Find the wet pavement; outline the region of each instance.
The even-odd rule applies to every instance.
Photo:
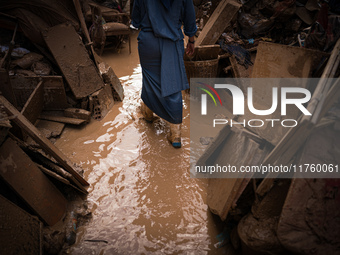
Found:
[[[93,215],[92,219],[85,225],[78,228],[77,241],[71,250],[71,254],[228,254],[223,248],[217,249],[214,245],[219,241],[215,238],[221,231],[205,203],[207,180],[190,178],[189,169],[190,146],[189,141],[189,115],[190,109],[188,96],[184,94],[184,117],[182,131],[182,149],[175,149],[168,143],[166,135],[169,129],[162,120],[158,119],[151,125],[140,118],[138,111],[140,104],[140,94],[142,83],[141,68],[139,64],[136,42],[136,34],[132,38],[132,54],[128,55],[127,46],[119,53],[106,51],[103,58],[114,70],[120,78],[125,90],[125,98],[123,102],[117,103],[102,121],[93,121],[82,128],[67,128],[56,144],[72,161],[81,165],[85,171],[84,177],[90,183],[88,199],[90,209]],[[99,240],[99,242],[91,242],[86,240]]]

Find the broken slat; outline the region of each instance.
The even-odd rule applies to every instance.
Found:
[[[86,122],[86,120],[82,119],[71,118],[62,116],[55,116],[42,114],[39,117],[39,119],[41,119],[53,121],[68,124],[76,125],[80,125]]]
[[[241,6],[240,4],[233,0],[222,0],[216,8],[199,35],[196,41],[196,46],[205,45],[210,45],[215,44],[223,32],[237,13]]]
[[[74,176],[82,185],[87,186],[90,184],[75,171],[71,163],[67,157],[54,145],[46,138],[43,135],[35,126],[31,123],[12,105],[2,96],[0,94],[0,101],[4,106],[8,114],[15,116],[13,120],[17,125],[27,132],[27,134],[31,136],[35,142],[37,142],[42,148],[44,150],[49,154],[54,157],[57,161],[63,168]]]
[[[91,60],[85,47],[74,28],[71,24],[60,24],[50,28],[43,33],[45,42],[52,53],[58,64],[76,99],[81,99],[102,88],[104,84],[94,64]]]
[[[43,81],[40,81],[28,99],[20,113],[27,118],[30,122],[34,124],[38,118],[43,109]]]
[[[0,156],[2,164],[0,166],[0,175],[18,194],[41,218],[45,222],[49,225],[53,225],[60,221],[65,214],[67,201],[60,192],[47,178],[37,167],[12,139],[8,138],[0,148]]]
[[[20,146],[26,153],[28,155],[37,163],[46,167],[54,172],[60,176],[72,182],[80,189],[82,193],[86,194],[88,193],[87,191],[79,181],[71,174],[56,164],[50,159],[46,157],[37,150],[34,149],[29,147],[26,143],[18,139],[14,136],[10,136],[18,142]]]
[[[64,178],[52,171],[40,165],[37,165],[41,171],[53,178],[73,188],[86,195],[87,193],[87,191],[82,190],[84,189],[79,189],[79,188],[71,184],[70,181]]]

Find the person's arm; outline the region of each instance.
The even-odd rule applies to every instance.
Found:
[[[194,53],[195,43],[195,35],[197,31],[196,21],[196,17],[193,2],[192,0],[185,0],[184,11],[183,23],[184,25],[184,34],[188,36],[189,38],[186,48],[186,54],[191,55]]]

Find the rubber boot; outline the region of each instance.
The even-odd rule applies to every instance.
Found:
[[[142,102],[141,108],[141,112],[144,118],[147,122],[152,123],[154,118],[153,119],[153,114],[152,110],[151,110]]]
[[[180,148],[181,146],[181,124],[174,124],[170,123],[170,136],[169,134],[168,138],[170,142],[174,148]]]

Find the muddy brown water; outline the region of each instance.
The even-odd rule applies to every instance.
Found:
[[[78,228],[77,240],[74,246],[70,249],[71,254],[227,254],[223,248],[214,248],[218,241],[216,237],[221,231],[219,224],[210,213],[206,204],[206,192],[207,184],[206,180],[190,178],[189,169],[190,146],[189,141],[189,99],[185,95],[184,102],[184,120],[182,130],[182,149],[173,149],[168,142],[166,136],[167,128],[162,120],[157,120],[152,124],[147,123],[137,114],[140,103],[140,94],[142,83],[142,76],[138,58],[136,34],[132,38],[132,54],[128,55],[128,46],[120,52],[106,50],[103,57],[104,61],[110,64],[120,78],[125,90],[125,100],[121,103],[117,103],[103,120],[99,121],[92,120],[89,124],[80,129],[76,128],[67,128],[56,144],[72,161],[81,165],[85,171],[84,177],[90,183],[88,200],[93,216],[90,222]],[[103,240],[107,242],[89,242],[84,240]]]

